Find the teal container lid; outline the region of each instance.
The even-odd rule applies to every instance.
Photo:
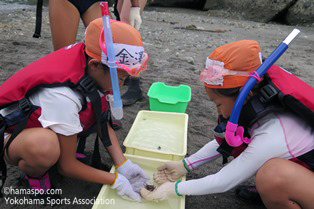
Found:
[[[151,85],[151,86],[147,94],[150,98],[154,98],[158,100],[159,102],[164,103],[172,104],[176,104],[179,102],[189,102],[191,99],[191,89],[190,87],[186,85],[172,86],[168,86],[163,82],[156,82]]]

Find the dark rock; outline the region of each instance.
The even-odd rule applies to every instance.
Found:
[[[162,6],[171,7],[181,7],[190,8],[203,9],[204,6],[206,2],[206,0],[154,0],[150,5]]]
[[[314,1],[312,0],[298,0],[293,6],[288,9],[286,16],[286,22],[291,25],[295,25],[300,24],[305,25],[314,23]]]
[[[223,1],[219,0],[206,0],[205,4],[204,5],[203,10],[209,10],[218,9],[222,9],[224,6]]]
[[[297,25],[309,25],[314,24],[314,0],[258,0],[254,1],[250,0],[237,0],[239,1],[231,0],[154,0],[150,5],[164,6],[171,7],[178,7],[193,8],[207,10],[217,11],[230,12],[230,14],[237,14],[239,18],[259,22],[267,23],[271,21],[277,22],[282,24]]]
[[[296,0],[255,0],[253,4],[251,0],[243,0],[239,1],[229,0],[224,0],[225,6],[225,7],[230,9],[232,11],[237,11],[245,19],[260,22],[268,22],[270,21],[279,14],[283,11],[290,7]]]

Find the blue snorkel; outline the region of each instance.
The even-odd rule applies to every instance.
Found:
[[[257,76],[251,76],[246,83],[240,92],[239,96],[237,98],[234,106],[229,120],[227,124],[225,138],[227,142],[230,146],[236,147],[240,146],[243,142],[248,144],[251,141],[247,138],[243,137],[244,131],[243,127],[239,126],[238,128],[238,122],[241,111],[244,103],[249,93],[256,83],[257,83],[258,79],[262,77],[267,71],[279,58],[288,48],[288,45],[298,36],[300,32],[298,29],[294,29],[287,37],[283,42],[278,45],[278,46],[256,71]]]
[[[110,70],[111,84],[112,82],[113,98],[111,94],[107,96],[108,101],[109,101],[111,112],[114,118],[119,120],[123,118],[123,107],[120,94],[119,82],[118,77],[116,61],[115,56],[114,46],[112,36],[112,32],[110,22],[110,14],[108,6],[108,2],[101,2],[100,5],[102,13],[103,24],[104,28],[104,36],[107,52],[108,59],[108,63]]]

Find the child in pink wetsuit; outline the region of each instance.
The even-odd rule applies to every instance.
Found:
[[[255,175],[257,190],[266,208],[312,208],[314,195],[314,175],[311,171],[314,167],[313,160],[303,157],[310,155],[314,147],[314,134],[309,124],[289,111],[274,111],[260,118],[253,124],[247,128],[247,133],[251,139],[251,143],[234,149],[231,153],[235,158],[218,172],[199,179],[190,180],[183,182],[178,181],[182,176],[204,164],[222,156],[217,150],[220,146],[221,140],[212,140],[194,154],[181,161],[167,163],[159,167],[154,176],[155,182],[162,184],[157,189],[151,192],[145,189],[140,190],[144,199],[155,201],[166,199],[170,196],[191,195],[201,195],[226,192]],[[206,92],[210,100],[216,105],[218,114],[222,118],[229,118],[239,91],[245,84],[249,77],[250,73],[256,71],[261,64],[261,49],[256,41],[245,40],[224,45],[216,49],[207,59],[206,68],[201,75],[201,79],[204,83]],[[216,138],[223,138],[224,131],[219,131],[217,125],[215,132]],[[247,102],[260,90],[256,87],[247,98]],[[247,110],[243,108],[242,112]]]

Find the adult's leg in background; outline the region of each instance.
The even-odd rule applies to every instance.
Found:
[[[120,17],[120,20],[129,24],[130,24],[130,19],[129,21],[130,14],[131,2],[130,0],[118,0],[117,9],[119,13]],[[139,0],[140,7],[141,9],[141,14],[146,6],[147,0]]]
[[[92,5],[83,13],[82,18],[83,22],[86,28],[88,26],[90,22],[98,18],[102,17],[101,13],[100,4],[99,6],[100,2],[101,1],[96,2]]]
[[[54,50],[57,50],[68,45],[72,44],[76,42],[76,37],[80,19],[80,14],[78,10],[72,3],[67,0],[49,0],[49,15],[51,31],[52,39],[53,46]]]

